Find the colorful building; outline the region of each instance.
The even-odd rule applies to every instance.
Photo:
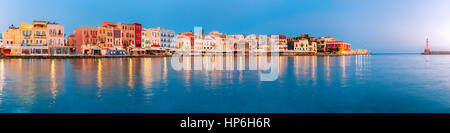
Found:
[[[114,30],[114,26],[110,24],[103,22],[101,26],[97,27],[98,29],[98,36],[97,34],[98,40],[98,46],[102,48],[112,48],[114,45],[114,33],[113,35]]]
[[[134,37],[135,42],[135,46],[133,47],[137,48],[141,48],[142,46],[142,40],[141,42],[142,38],[141,36],[142,32],[142,24],[135,22],[137,23],[133,23],[134,27],[134,30],[135,34],[134,32],[135,38]]]
[[[133,24],[118,23],[117,26],[121,31],[121,38],[122,44],[124,48],[130,48],[135,47],[136,42],[135,41],[135,33],[136,33],[135,29],[135,25]]]
[[[149,28],[147,29],[143,29],[142,34],[142,41],[143,47],[147,48],[156,47],[161,47],[160,43],[161,41],[161,37],[160,30],[157,28]]]
[[[48,30],[47,26],[47,22],[45,21],[33,21],[32,24],[32,31],[33,35],[31,36],[32,42],[28,44],[30,45],[33,46],[47,46],[47,30]]]
[[[98,28],[96,27],[78,27],[74,32],[74,41],[76,52],[76,53],[81,54],[95,54],[99,55],[101,50],[99,46],[98,45],[98,39],[97,34],[98,36]]]
[[[317,40],[317,51],[320,52],[326,52],[326,42],[329,41],[335,40],[334,37],[327,36],[329,37],[319,37]]]
[[[174,41],[175,32],[172,30],[170,30],[163,28],[158,27],[156,28],[160,30],[161,37],[160,40],[161,40],[160,42],[160,46],[163,47],[174,47],[175,45],[175,39]]]
[[[47,34],[48,32],[47,38],[47,42],[49,46],[64,46],[65,42],[64,44],[65,35],[64,30],[64,26],[58,24],[54,22],[52,23],[49,22],[47,25]]]
[[[345,53],[351,51],[351,47],[350,43],[344,42],[345,41],[333,40],[329,40],[331,41],[326,41],[325,44],[326,48],[325,50],[326,52],[330,52]]]

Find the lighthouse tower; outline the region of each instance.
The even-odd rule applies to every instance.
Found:
[[[429,47],[429,42],[427,37],[426,44],[426,49],[424,50],[424,54],[431,54],[431,51]]]

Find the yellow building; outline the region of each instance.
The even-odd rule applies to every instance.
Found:
[[[47,33],[46,35],[47,27],[47,22],[45,21],[33,21],[32,24],[26,24],[21,22],[19,26],[20,27],[15,27],[14,25],[10,26],[7,31],[2,33],[3,34],[3,38],[12,40],[14,45],[22,45],[29,46],[27,45],[34,46],[46,46],[47,44]]]
[[[114,29],[113,27],[106,27],[100,26],[102,27],[97,27],[98,29],[98,35],[99,47],[104,48],[112,48],[113,46],[114,39],[113,35]]]
[[[31,38],[32,36],[32,42],[29,43],[29,45],[34,46],[46,46],[47,44],[47,33],[46,35],[47,27],[47,22],[45,21],[33,21],[32,24],[32,33]]]
[[[15,27],[14,25],[11,25],[6,32],[2,32],[3,38],[3,39],[7,39],[11,40],[13,45],[20,45],[21,40],[20,29],[19,27]]]

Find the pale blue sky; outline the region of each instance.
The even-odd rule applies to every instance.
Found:
[[[353,48],[367,48],[373,52],[423,52],[426,37],[430,37],[431,48],[437,50],[450,50],[450,1],[446,0],[328,0],[224,0],[217,1],[209,0],[97,0],[40,0],[36,1],[22,0],[0,0],[0,30],[4,32],[11,23],[17,25],[21,22],[30,23],[34,20],[42,20],[55,21],[65,26],[67,35],[72,33],[75,28],[81,26],[99,26],[102,21],[123,22],[129,23],[134,22],[140,22],[145,27],[154,27],[158,26],[168,28],[179,32],[192,30],[194,26],[203,26],[206,31],[215,30],[229,34],[285,34],[289,36],[296,36],[302,33],[308,33],[313,36],[333,36],[338,39],[350,42]]]

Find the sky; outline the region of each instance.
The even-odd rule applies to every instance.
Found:
[[[332,36],[339,40],[347,41],[352,44],[352,48],[366,48],[373,53],[419,53],[424,51],[426,38],[430,38],[430,46],[432,50],[450,50],[450,1],[446,0],[311,0],[69,0],[39,0],[35,1],[25,0],[0,0],[0,31],[5,32],[10,24],[19,25],[20,22],[29,23],[34,20],[54,21],[65,26],[65,32],[69,35],[79,26],[99,26],[103,21],[131,23],[136,22],[142,23],[144,28],[159,27],[171,29],[177,32],[190,31],[196,26],[202,26],[206,32],[213,30],[228,34],[259,34],[263,35],[276,34],[284,34],[290,36],[297,36],[303,33],[307,33],[311,36]]]

